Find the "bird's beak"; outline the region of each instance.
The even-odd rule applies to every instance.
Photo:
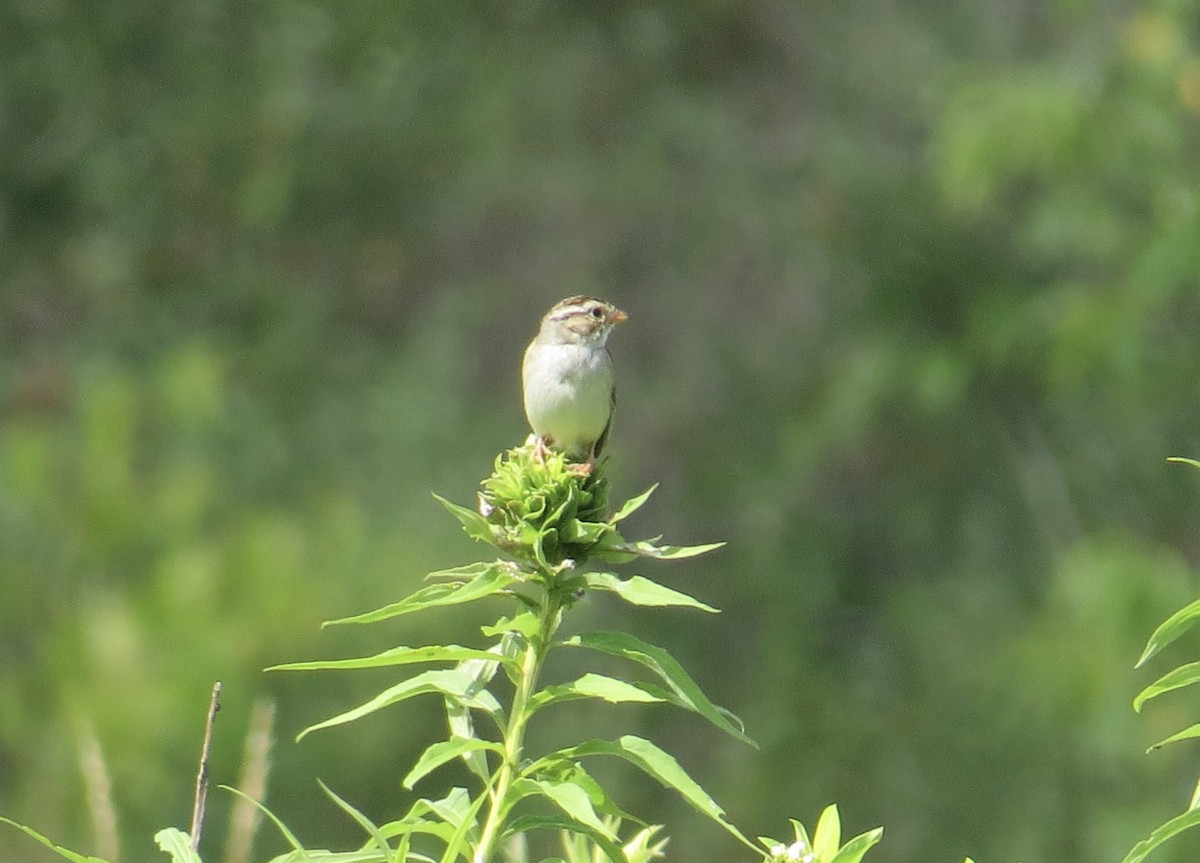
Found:
[[[625,312],[619,309],[614,308],[609,314],[606,321],[610,324],[615,324],[624,322],[629,319],[629,315]]]

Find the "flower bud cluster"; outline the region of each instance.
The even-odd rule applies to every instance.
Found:
[[[593,549],[612,529],[606,522],[608,514],[608,482],[598,464],[590,473],[584,473],[560,453],[552,451],[537,451],[534,446],[527,444],[508,451],[497,457],[493,474],[483,482],[479,498],[479,511],[489,524],[495,545],[516,557],[528,560],[552,570],[569,559],[580,565],[585,562]]]

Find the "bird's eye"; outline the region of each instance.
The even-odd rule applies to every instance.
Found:
[[[594,318],[599,319],[603,317],[604,313],[602,308],[598,306],[593,306],[590,311],[590,313]]]

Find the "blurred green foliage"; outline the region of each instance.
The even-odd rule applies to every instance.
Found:
[[[1170,696],[1135,717],[1129,701],[1149,679],[1130,668],[1153,625],[1194,596],[1200,499],[1194,475],[1163,458],[1198,454],[1196,354],[1200,317],[1200,51],[1195,0],[1030,3],[544,2],[190,2],[11,0],[0,9],[0,811],[80,849],[91,841],[77,754],[93,730],[109,763],[125,860],[151,859],[153,830],[186,821],[210,682],[226,683],[212,771],[233,782],[251,702],[270,693],[281,712],[268,802],[314,846],[356,843],[358,833],[315,788],[316,776],[377,819],[399,809],[402,768],[436,735],[436,712],[406,712],[293,745],[295,731],[380,687],[371,675],[328,682],[259,673],[268,663],[371,651],[367,633],[318,632],[316,624],[409,594],[422,573],[467,559],[468,547],[428,493],[467,499],[498,451],[523,439],[516,368],[539,314],[562,295],[597,292],[632,313],[613,343],[621,389],[610,474],[618,498],[663,482],[641,518],[677,538],[724,537],[730,548],[694,564],[685,590],[726,610],[700,627],[668,609],[627,622],[672,649],[717,701],[737,709],[765,751],[754,756],[683,718],[646,708],[631,719],[672,751],[748,833],[770,833],[837,800],[850,832],[886,825],[876,860],[1112,860],[1185,803],[1194,780],[1182,758],[1141,753],[1195,713]],[[658,789],[633,780],[613,795],[667,823],[675,860],[715,860],[718,835]],[[31,860],[26,838],[0,832],[0,860]],[[1184,836],[1162,859],[1195,859],[1198,840]],[[211,799],[212,842],[228,798]],[[584,614],[625,614],[600,597]]]

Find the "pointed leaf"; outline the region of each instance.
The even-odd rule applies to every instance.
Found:
[[[622,632],[598,632],[576,635],[561,643],[566,646],[582,646],[629,659],[648,668],[658,675],[672,692],[678,697],[680,705],[699,714],[732,736],[757,748],[756,744],[737,726],[727,718],[728,713],[711,702],[696,683],[667,651]]]
[[[1169,820],[1151,832],[1150,836],[1136,844],[1127,856],[1123,859],[1122,863],[1140,863],[1155,849],[1169,839],[1184,831],[1200,824],[1200,809],[1191,809]]]
[[[592,673],[587,673],[575,681],[546,687],[534,695],[530,704],[530,713],[549,704],[584,698],[597,698],[613,703],[631,702],[652,703],[668,700],[637,685],[628,683],[619,679]]]
[[[830,805],[825,808],[820,816],[813,836],[812,849],[818,860],[829,860],[836,854],[840,845],[840,818],[836,805]]]
[[[529,639],[539,632],[541,624],[537,616],[529,611],[522,611],[511,618],[507,617],[500,618],[495,624],[481,626],[481,631],[485,636],[492,637],[509,632],[517,632]]]
[[[334,792],[323,782],[318,780],[319,787],[370,836],[375,844],[381,859],[386,860],[391,856],[391,848],[381,831],[368,817]]]
[[[1173,742],[1200,737],[1200,724],[1195,724],[1185,729],[1174,734],[1154,744],[1145,751],[1148,753]]]
[[[467,534],[473,539],[495,545],[490,523],[481,515],[473,510],[457,505],[438,495],[432,495],[452,514],[459,520]]]
[[[601,848],[612,863],[629,863],[622,848],[602,833],[595,831],[587,825],[562,815],[523,815],[511,820],[503,832],[501,837],[506,839],[532,830],[543,829],[559,830],[569,833],[582,833],[594,841],[597,846]]]
[[[591,544],[597,542],[614,528],[608,523],[581,521],[573,518],[559,530],[561,541]]]
[[[434,645],[416,648],[404,647],[396,647],[370,657],[359,657],[337,660],[321,660],[286,663],[269,667],[266,671],[302,670],[357,669],[383,667],[429,662],[449,661],[456,662],[471,659],[484,659],[495,660],[503,658],[482,649],[470,648],[452,644],[440,646]]]
[[[659,483],[655,483],[644,492],[626,501],[609,519],[609,524],[615,524],[623,520],[632,514],[643,505],[658,487]]]
[[[459,827],[471,811],[471,799],[466,789],[461,787],[454,787],[442,798],[438,800],[422,799],[421,803],[430,812],[436,815],[446,823],[455,828]]]
[[[76,863],[107,863],[104,859],[78,853],[56,844],[51,840],[33,829],[0,815],[0,821],[8,824],[16,828],[59,855]]]
[[[620,823],[625,822],[646,826],[646,822],[621,809],[609,796],[603,786],[577,761],[572,762],[560,762],[552,767],[548,774],[558,781],[568,781],[582,788],[588,795],[596,811],[607,818],[615,831]],[[532,771],[535,777],[541,775],[536,771]]]
[[[458,699],[446,697],[444,701],[449,731],[453,738],[462,739],[479,739],[476,734],[471,710]],[[474,751],[463,752],[463,761],[471,772],[487,783],[490,777],[490,771],[484,752]],[[419,777],[412,777],[411,781],[415,783]],[[497,716],[497,723],[501,722]]]
[[[812,848],[812,843],[806,830],[802,823],[796,819],[789,819],[794,831],[795,839],[802,842],[804,847]]]
[[[641,576],[634,576],[627,580],[623,580],[613,573],[601,572],[593,572],[586,575],[587,585],[593,589],[612,592],[631,604],[642,606],[679,606],[690,607],[713,613],[719,612],[719,610],[692,597]]]
[[[570,818],[611,839],[616,838],[596,813],[589,795],[582,787],[571,782],[552,781],[523,778],[513,783],[512,792],[519,796],[538,794],[547,798],[557,806]]]
[[[466,582],[450,582],[433,584],[423,588],[400,601],[378,609],[349,617],[325,622],[324,626],[352,623],[372,623],[431,607],[466,603],[499,593],[519,580],[513,573],[513,569],[499,561],[472,565],[476,575]]]
[[[297,736],[297,741],[314,731],[347,723],[414,696],[427,693],[438,692],[460,701],[465,705],[489,712],[500,710],[499,704],[486,690],[475,695],[470,693],[471,678],[458,669],[427,671],[393,686],[358,707],[306,728]]]
[[[1200,681],[1200,662],[1192,662],[1179,667],[1164,675],[1152,684],[1141,691],[1133,701],[1133,709],[1138,713],[1146,701],[1165,693]]]
[[[502,661],[508,664],[516,664],[515,657],[503,652],[504,641],[487,650],[488,659],[471,659],[459,663],[457,669],[469,679],[466,689],[467,693],[473,696],[483,691],[493,678]],[[444,702],[451,737],[478,739],[470,707],[459,698],[445,697]],[[463,759],[469,770],[487,783],[491,774],[484,752],[468,751],[463,754]],[[488,712],[499,728],[503,728],[503,709]]]
[[[640,555],[624,550],[626,544],[620,540],[614,540],[610,543],[607,541],[613,537],[608,537],[601,543],[591,550],[591,557],[609,564],[627,564],[637,559]]]
[[[424,577],[424,581],[467,581],[493,567],[497,566],[513,570],[513,563],[501,559],[489,561],[478,561],[463,565],[446,569],[429,572]]]
[[[622,758],[657,780],[666,787],[674,789],[692,806],[719,824],[736,838],[757,852],[757,847],[726,819],[724,811],[683,769],[674,757],[646,739],[631,735],[626,735],[615,741],[593,740],[554,753],[543,760],[572,759],[596,755],[610,755]]]
[[[455,738],[433,744],[424,751],[414,766],[404,778],[402,783],[405,788],[411,790],[420,779],[447,762],[470,752],[493,751],[503,756],[504,750],[502,746],[491,741],[476,739]]]
[[[298,839],[289,829],[278,816],[262,803],[239,789],[221,784],[221,789],[229,792],[246,801],[257,809],[272,822],[285,840],[292,848],[294,853],[302,854],[307,853]]]
[[[655,545],[654,541],[642,540],[637,542],[615,545],[614,549],[619,552],[623,551],[641,556],[666,560],[682,559],[694,557],[722,547],[727,543],[721,542],[689,546]]]
[[[829,863],[859,863],[867,851],[876,844],[882,840],[883,828],[879,827],[856,836],[845,844],[832,859]]]
[[[320,850],[291,851],[270,859],[267,863],[386,863],[386,859],[381,855],[379,851],[372,848],[350,852],[335,852]]]
[[[159,848],[171,856],[173,863],[201,863],[201,859],[197,852],[191,848],[191,837],[186,833],[176,828],[167,828],[157,832],[154,836],[155,841]]]
[[[432,814],[437,817],[430,800],[424,797],[414,802],[407,813],[400,819],[381,825],[381,831],[386,837],[399,836],[406,836],[419,833],[435,836],[442,840],[443,844],[448,843],[455,833],[455,826],[447,823],[439,817],[437,821],[424,818],[425,814]]]
[[[1141,667],[1148,660],[1194,625],[1200,617],[1200,599],[1197,599],[1172,615],[1157,628],[1151,636],[1141,656],[1135,664],[1135,668]]]

